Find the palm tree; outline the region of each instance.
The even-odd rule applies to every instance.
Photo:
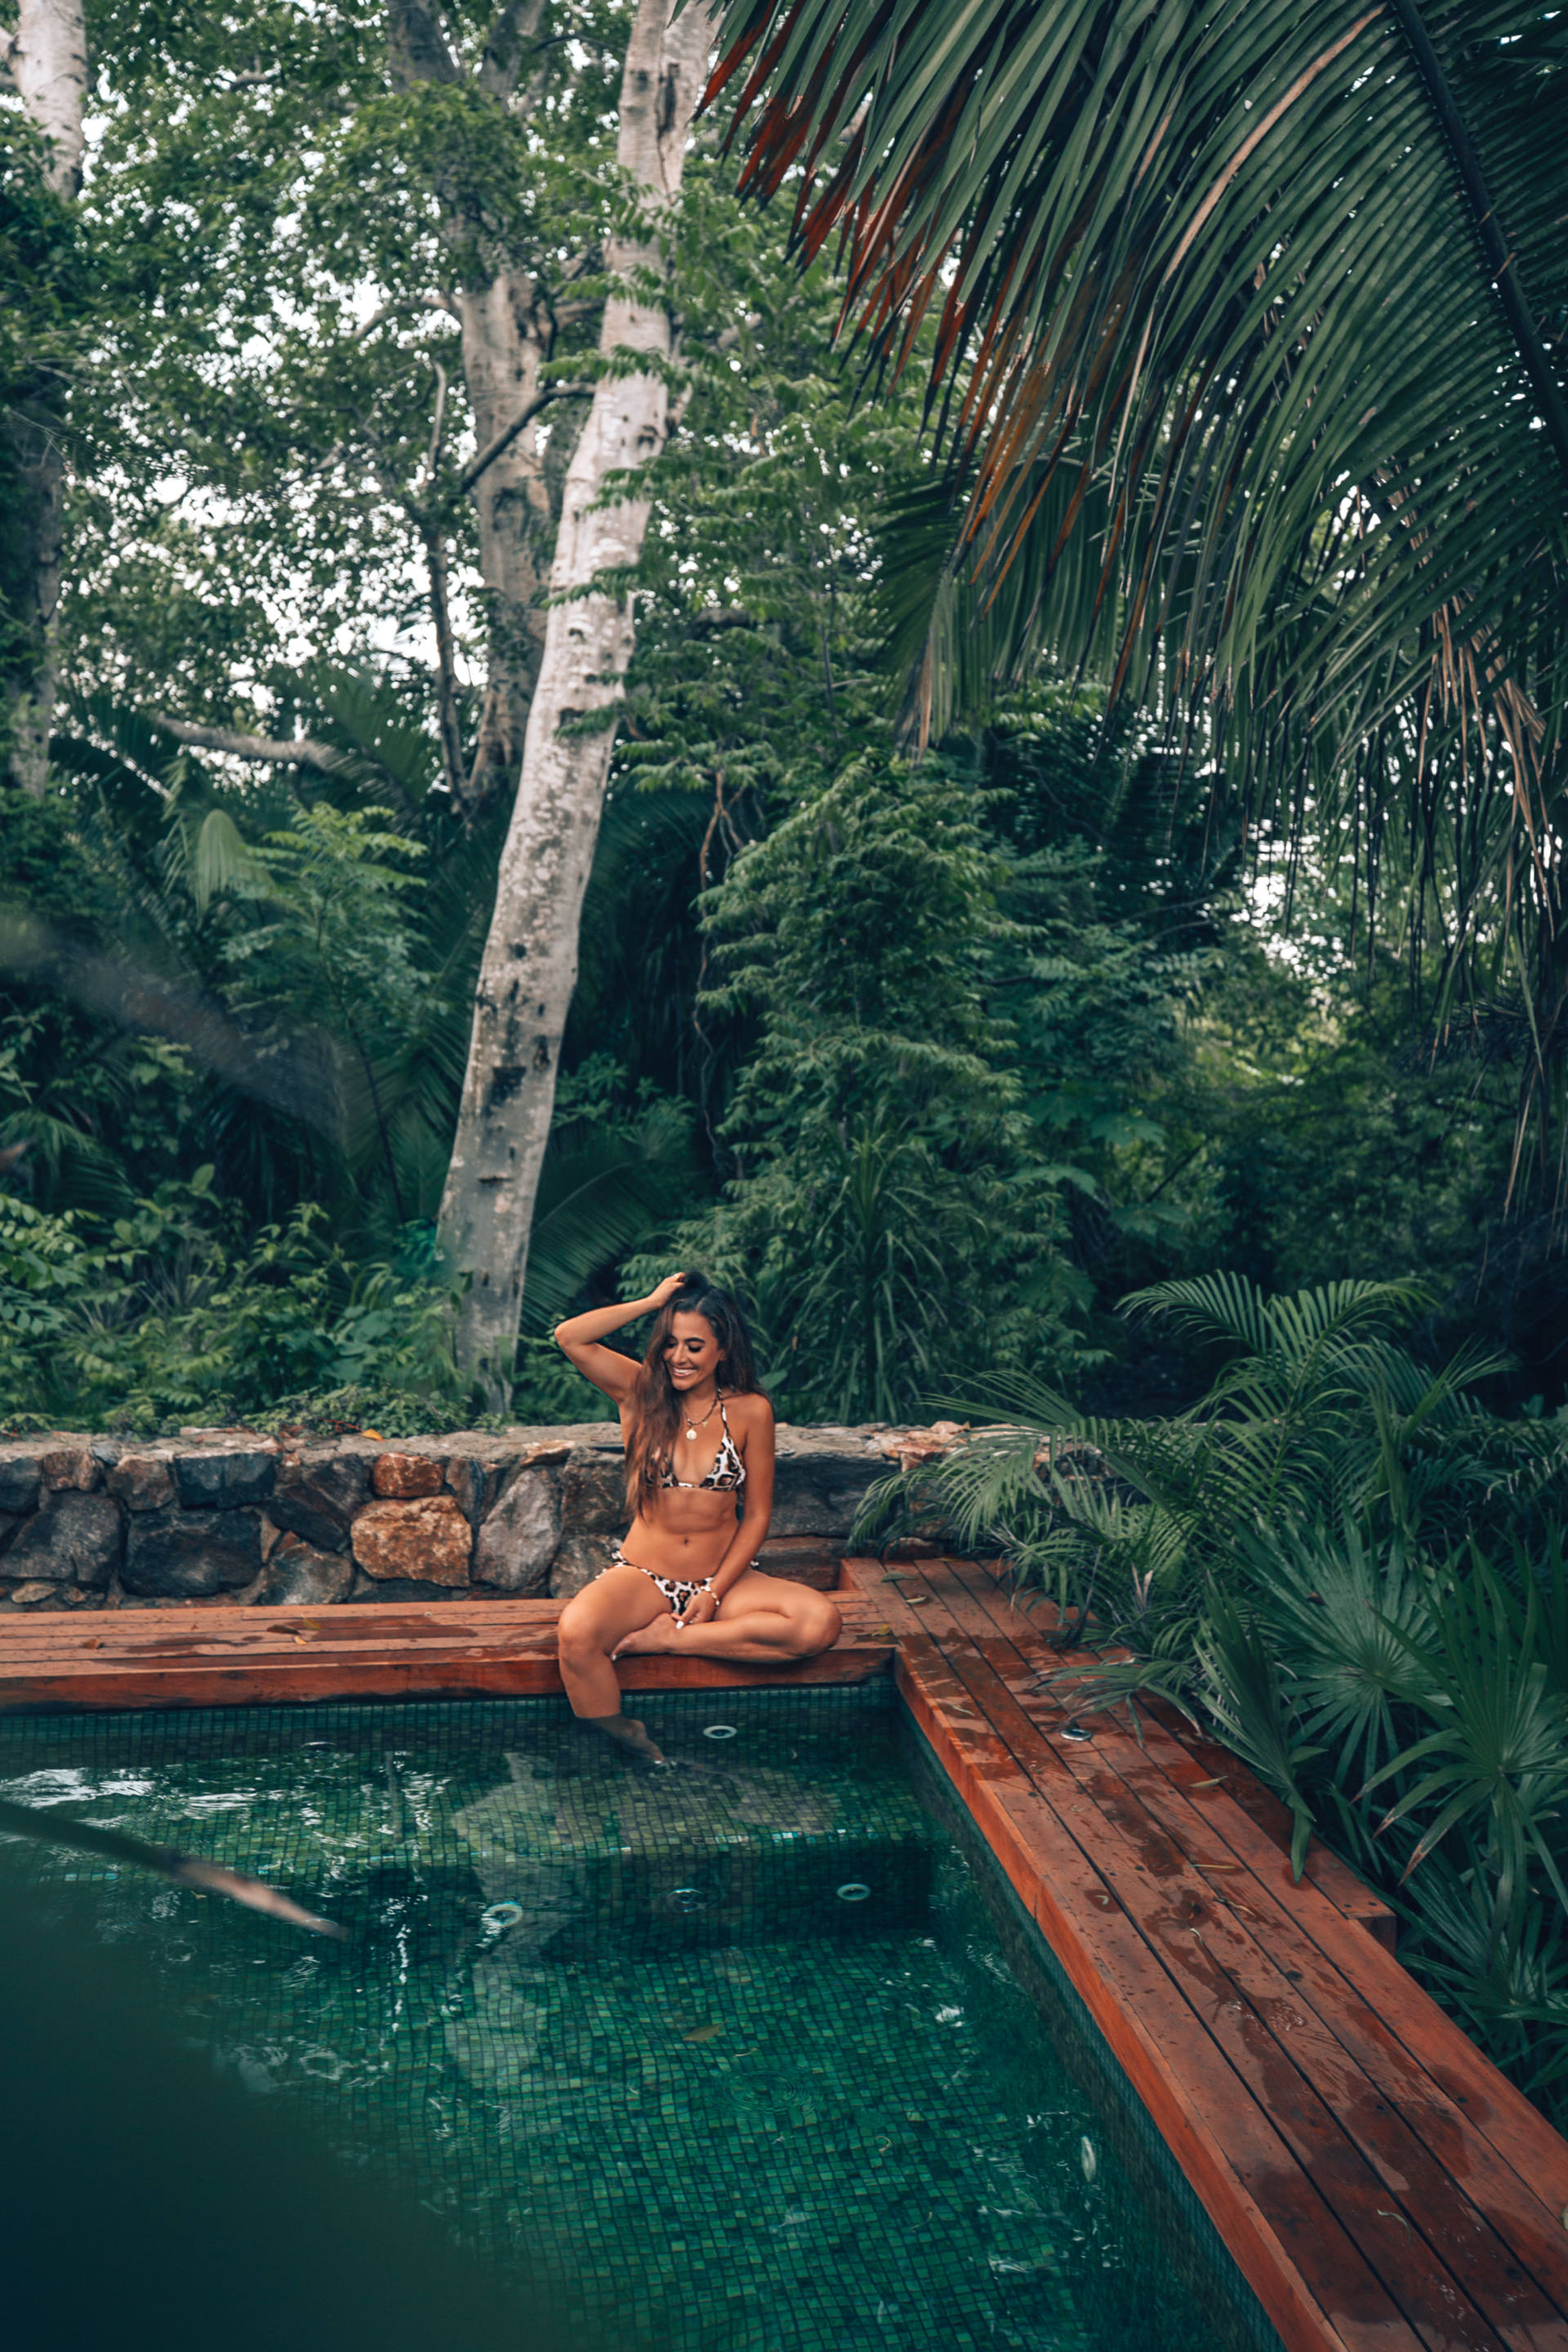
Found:
[[[1524,0],[731,0],[710,96],[740,88],[731,134],[749,142],[742,184],[764,198],[788,185],[803,254],[838,236],[846,259],[845,334],[858,337],[874,378],[915,364],[928,371],[935,446],[947,460],[899,521],[897,604],[923,734],[1044,645],[1162,713],[1253,815],[1356,857],[1368,880],[1402,861],[1411,942],[1440,950],[1439,1011],[1462,982],[1478,999],[1498,985],[1476,948],[1485,930],[1534,952],[1523,1112],[1560,1089],[1568,992],[1555,955],[1568,672],[1568,14]]]

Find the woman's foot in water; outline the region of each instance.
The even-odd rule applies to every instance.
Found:
[[[605,1735],[638,1760],[658,1766],[667,1760],[649,1736],[642,1721],[617,1714],[597,1717],[582,1717],[579,1720]]]

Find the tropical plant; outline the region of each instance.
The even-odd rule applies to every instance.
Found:
[[[0,803],[11,908],[0,911],[0,960],[9,963],[9,1013],[0,1035],[0,1147],[20,1155],[17,1173],[92,1274],[93,1328],[142,1331],[149,1351],[134,1371],[117,1341],[89,1378],[68,1348],[32,1396],[17,1362],[6,1409],[190,1418],[197,1392],[254,1413],[289,1410],[418,1426],[411,1400],[423,1383],[429,1416],[451,1412],[450,1290],[432,1264],[430,1226],[446,1170],[499,826],[494,818],[463,833],[432,782],[436,748],[393,678],[318,664],[297,680],[298,708],[326,765],[236,787],[210,762],[107,696],[84,700],[54,751],[68,785],[43,804],[13,793]],[[655,1081],[591,1052],[566,1076],[540,1193],[526,1333],[537,1333],[628,1246],[647,1244],[700,1188],[686,1117]],[[145,1266],[119,1229],[145,1226],[151,1202],[182,1201],[201,1170],[197,1226],[179,1245],[213,1297],[248,1318],[226,1272],[261,1256],[320,1209],[332,1235],[320,1346],[280,1344],[268,1381],[238,1325],[213,1363],[184,1326],[166,1363],[144,1293]],[[696,884],[695,799],[658,793],[635,798],[625,853],[599,879],[599,906],[612,943],[658,870]],[[542,1410],[537,1350],[525,1334],[531,1410]],[[612,964],[600,983],[621,1013],[629,974]],[[635,1055],[638,1033],[622,1023],[616,1041]]]
[[[0,1323],[9,1340],[0,1363],[0,1421],[42,1425],[159,1430],[185,1422],[254,1417],[285,1399],[303,1400],[347,1386],[420,1399],[426,1412],[460,1395],[451,1360],[452,1302],[426,1265],[353,1261],[328,1233],[324,1211],[302,1202],[285,1223],[247,1233],[234,1203],[216,1196],[210,1163],[186,1183],[171,1180],[111,1220],[49,1215],[12,1199],[0,1209]]]
[[[1389,1895],[1407,1920],[1406,1954],[1532,2095],[1552,2104],[1568,2072],[1568,1982],[1553,1944],[1568,1923],[1568,1579],[1558,1523],[1568,1465],[1568,1430],[1560,1420],[1498,1420],[1470,1392],[1490,1367],[1474,1353],[1430,1371],[1394,1336],[1416,1304],[1410,1285],[1347,1283],[1272,1298],[1238,1276],[1162,1285],[1132,1302],[1140,1313],[1173,1317],[1224,1358],[1205,1395],[1185,1413],[1157,1422],[1110,1422],[1077,1414],[1036,1381],[991,1381],[980,1395],[1007,1418],[973,1433],[943,1461],[888,1479],[868,1502],[868,1520],[939,1504],[961,1542],[1006,1551],[1020,1580],[1048,1588],[1061,1610],[1059,1640],[1114,1654],[1062,1669],[1054,1688],[1079,1714],[1153,1696],[1177,1706],[1247,1760],[1291,1811],[1297,1871],[1315,1830]]]
[[[772,1379],[794,1414],[894,1419],[908,1412],[947,1346],[978,1365],[1014,1360],[1026,1339],[1066,1368],[1080,1359],[1073,1279],[1057,1244],[1058,1169],[1034,1161],[1016,1066],[1014,1025],[994,1002],[1002,959],[1025,968],[1033,935],[998,903],[1018,866],[987,825],[988,794],[958,762],[899,761],[882,746],[862,754],[803,801],[764,840],[743,848],[704,902],[716,975],[702,1005],[714,1019],[751,1018],[756,1030],[721,1133],[737,1171],[712,1215],[683,1225],[668,1245],[675,1262],[704,1262],[743,1285],[758,1308]]]
[[[742,186],[767,197],[787,186],[804,256],[841,232],[847,266],[845,311],[879,382],[921,366],[949,466],[894,517],[895,628],[914,662],[921,730],[931,736],[1043,642],[1196,732],[1196,747],[1280,831],[1361,866],[1370,889],[1392,845],[1418,878],[1411,939],[1436,941],[1443,999],[1490,996],[1504,968],[1489,929],[1513,935],[1511,971],[1533,1024],[1519,1115],[1561,1107],[1566,997],[1553,955],[1568,655],[1568,405],[1563,384],[1567,162],[1539,137],[1568,86],[1568,18],[1531,0],[1271,0],[1233,11],[1089,0],[1046,7],[945,0],[731,0],[713,90],[740,89],[733,127],[750,140]]]

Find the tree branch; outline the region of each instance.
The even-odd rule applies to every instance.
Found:
[[[515,419],[500,431],[466,467],[459,478],[458,489],[465,493],[471,490],[481,477],[544,408],[562,398],[591,398],[594,387],[589,384],[572,384],[549,387],[537,394]]]
[[[480,87],[500,99],[510,99],[514,94],[524,51],[535,46],[531,39],[542,13],[542,0],[510,0],[493,23],[484,46],[479,76]]]
[[[444,539],[437,526],[428,519],[418,524],[426,552],[432,618],[437,640],[437,718],[445,778],[455,804],[461,806],[466,784],[457,708],[458,693],[455,645],[450,617],[447,559]]]
[[[427,493],[435,478],[444,436],[448,382],[447,372],[441,363],[426,352],[437,383],[437,399],[421,484],[421,489]]]
[[[156,711],[147,714],[152,723],[179,741],[195,748],[208,749],[260,764],[298,764],[325,773],[333,773],[342,766],[344,755],[326,745],[304,736],[287,742],[234,730],[184,722]]]
[[[354,332],[351,340],[355,342],[364,341],[382,325],[396,317],[421,310],[438,310],[455,319],[460,319],[460,311],[448,295],[426,293],[393,301],[383,306]]]
[[[387,14],[388,47],[395,88],[406,90],[424,81],[451,86],[464,78],[433,15],[419,0],[389,0]]]

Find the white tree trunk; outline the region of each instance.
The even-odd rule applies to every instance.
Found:
[[[58,386],[51,377],[32,396],[15,402],[4,424],[18,480],[18,534],[26,549],[22,605],[23,644],[4,681],[10,775],[24,789],[38,798],[45,793],[58,677],[58,617],[63,537],[63,420]],[[4,39],[4,67],[30,120],[49,143],[45,175],[54,192],[68,203],[80,193],[88,55],[81,0],[21,0],[16,31]]]
[[[668,386],[658,373],[612,375],[601,380],[566,477],[542,659],[530,708],[522,766],[480,977],[460,1115],[440,1216],[444,1250],[453,1269],[471,1277],[459,1328],[459,1359],[505,1395],[519,1321],[534,1200],[552,1114],[559,1052],[577,971],[579,919],[595,845],[615,733],[613,717],[587,733],[562,730],[618,701],[635,638],[631,594],[589,592],[599,574],[629,572],[640,559],[649,507],[635,498],[595,507],[607,475],[642,467],[661,451],[669,428]],[[671,0],[640,0],[623,72],[617,159],[644,190],[650,232],[646,241],[613,241],[605,258],[628,289],[607,302],[600,336],[601,354],[637,352],[662,362],[671,355],[671,326],[665,305],[634,298],[630,276],[660,268],[656,215],[679,194],[689,131],[712,47],[715,14],[695,0],[670,22]]]
[[[83,126],[87,79],[87,50],[82,0],[20,0],[17,27],[10,38],[4,61],[28,118],[50,142],[47,181],[57,194],[72,199],[79,193],[84,141]]]
[[[536,425],[531,423],[481,474],[473,488],[487,607],[488,656],[486,694],[468,792],[469,805],[477,809],[494,789],[511,784],[520,772],[529,709],[542,653],[546,621],[538,598],[552,522]],[[482,451],[532,404],[538,392],[543,345],[534,316],[535,289],[528,278],[505,271],[486,285],[459,291],[464,372],[479,451]]]
[[[484,248],[463,195],[438,173],[436,191],[443,212],[442,233],[453,262],[464,375],[476,438],[476,457],[510,434],[471,482],[486,599],[487,681],[474,758],[456,793],[466,814],[472,815],[493,792],[514,786],[521,766],[530,698],[540,664],[545,626],[539,593],[544,583],[553,524],[536,422],[510,432],[535,403],[552,322],[539,283],[494,255],[495,273],[486,278],[474,268]],[[476,70],[451,44],[437,13],[420,0],[386,0],[389,66],[395,88],[408,89],[427,82],[467,87],[523,121],[539,103],[542,84],[531,57],[543,0],[504,0],[491,24]]]

